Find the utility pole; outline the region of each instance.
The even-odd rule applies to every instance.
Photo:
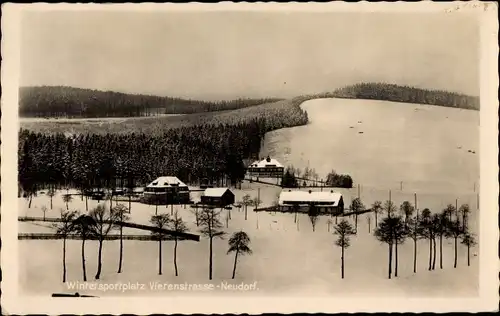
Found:
[[[391,190],[389,190],[389,203],[387,213],[388,211],[388,216],[390,219],[391,215],[391,205],[392,203]]]
[[[418,194],[414,193],[415,205],[416,217],[417,222],[418,220],[418,214],[417,199],[417,195]]]
[[[358,200],[360,197],[360,184],[358,184]]]

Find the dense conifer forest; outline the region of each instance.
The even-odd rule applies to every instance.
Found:
[[[147,115],[151,109],[161,108],[164,113],[216,112],[152,119],[131,119],[127,122],[90,124],[86,122],[82,123],[35,122],[31,129],[22,128],[19,134],[19,183],[25,194],[33,194],[38,189],[53,187],[72,187],[84,190],[91,187],[103,187],[143,185],[160,175],[174,175],[188,183],[195,183],[207,177],[217,182],[227,181],[238,182],[244,177],[244,160],[257,158],[264,135],[271,130],[307,124],[308,120],[307,113],[300,108],[301,103],[310,99],[329,97],[372,99],[430,104],[468,109],[479,109],[479,98],[441,91],[432,91],[386,84],[356,84],[334,92],[296,97],[290,100],[277,101],[273,99],[241,100],[214,103],[162,97],[145,96],[62,87],[21,88],[20,115],[41,116],[91,117],[96,116],[138,116]]]
[[[228,121],[224,123],[210,123],[167,129],[162,132],[150,133],[141,132],[96,134],[88,133],[69,136],[61,133],[50,134],[38,133],[21,129],[19,136],[19,182],[25,194],[31,194],[42,188],[59,187],[72,187],[82,189],[93,187],[105,187],[143,185],[161,175],[173,175],[188,183],[196,183],[202,179],[207,178],[218,183],[229,180],[233,184],[243,178],[245,169],[243,162],[247,159],[257,158],[265,133],[279,128],[307,124],[307,113],[300,108],[298,103],[292,103],[267,118],[266,112],[240,120]]]
[[[275,98],[261,99],[239,99],[227,101],[223,100],[210,102],[187,99],[146,95],[138,95],[107,91],[103,91],[60,86],[41,86],[37,87],[21,87],[19,93],[19,112],[21,117],[57,117],[80,118],[111,117],[136,117],[163,114],[188,114],[237,109],[280,100]]]
[[[109,91],[102,91],[61,86],[42,86],[38,87],[20,87],[19,102],[19,112],[21,117],[57,117],[80,118],[113,117],[136,117],[163,114],[191,114],[238,109],[281,100],[276,98],[224,100],[211,102],[179,98],[128,94]],[[330,97],[381,100],[435,105],[468,109],[479,109],[479,98],[456,93],[438,90],[428,90],[405,86],[381,83],[361,83],[342,88],[334,91],[315,95],[317,97]]]
[[[429,90],[406,86],[401,86],[393,84],[379,83],[360,83],[339,89],[332,93],[326,93],[325,97],[349,98],[354,99],[369,99],[408,103],[425,104],[476,110],[480,110],[479,97],[470,96],[457,93],[438,90]]]

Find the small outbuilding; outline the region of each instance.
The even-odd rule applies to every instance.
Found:
[[[235,196],[233,192],[227,188],[207,188],[201,196],[201,204],[213,206],[218,207],[225,207],[235,203]]]
[[[338,215],[344,213],[344,202],[341,193],[331,191],[323,192],[325,191],[318,192],[294,190],[288,190],[280,193],[278,205],[282,211],[294,211],[301,208],[307,208],[313,205],[317,207],[320,213]]]

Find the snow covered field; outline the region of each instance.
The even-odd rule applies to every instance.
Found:
[[[320,177],[325,177],[333,168],[339,173],[348,173],[355,182],[367,187],[398,190],[403,181],[403,189],[410,192],[447,193],[457,194],[473,192],[476,184],[476,193],[479,186],[479,111],[424,105],[371,100],[329,99],[317,99],[304,102],[301,107],[307,111],[310,122],[308,125],[278,130],[266,134],[262,156],[269,154],[285,165],[292,165],[303,169],[308,165],[316,170]]]
[[[473,233],[478,233],[479,154],[477,149],[479,136],[478,112],[428,106],[357,100],[314,100],[303,104],[312,123],[306,126],[280,130],[267,134],[262,155],[269,153],[284,164],[304,168],[308,164],[323,176],[333,168],[338,172],[350,174],[360,186],[360,197],[367,208],[376,200],[384,201],[391,197],[398,207],[405,200],[414,203],[414,193],[418,193],[418,209],[428,208],[437,213],[448,204],[469,204],[471,208],[469,226]],[[373,237],[374,219],[372,214],[358,217],[358,234],[353,237],[345,255],[345,280],[340,278],[340,249],[334,245],[335,237],[328,229],[327,217],[321,217],[314,231],[307,215],[299,215],[298,225],[294,223],[294,214],[255,213],[249,207],[248,220],[244,220],[244,212],[232,209],[226,240],[214,240],[214,266],[212,283],[216,286],[222,282],[256,284],[257,291],[223,291],[222,295],[259,295],[339,296],[470,297],[478,294],[478,247],[471,250],[471,266],[467,268],[467,252],[465,246],[459,244],[457,269],[453,268],[453,240],[444,240],[443,270],[439,269],[439,250],[435,271],[427,271],[429,245],[425,240],[418,243],[418,272],[413,274],[413,242],[409,240],[399,247],[399,269],[397,278],[387,279],[388,247]],[[62,283],[62,241],[38,240],[19,240],[20,289],[24,294],[48,296],[55,292],[73,292],[101,296],[144,295],[169,295],[169,291],[149,290],[149,282],[174,283],[208,283],[208,240],[202,237],[200,242],[181,241],[178,248],[179,277],[175,276],[173,266],[173,242],[163,242],[163,275],[158,275],[158,243],[151,241],[124,241],[123,273],[117,275],[119,241],[104,241],[103,268],[100,284],[139,282],[146,285],[144,289],[125,291],[75,290]],[[227,239],[231,233],[240,230],[248,232],[254,254],[239,259],[235,280],[231,280],[234,254],[227,255]],[[259,186],[262,206],[269,206],[275,201],[280,188],[245,182],[241,190],[234,190],[238,201],[246,194],[256,198]],[[81,241],[69,240],[67,246],[67,261],[68,281],[82,281]],[[42,216],[41,207],[50,205],[48,196],[40,195],[33,199],[31,209],[25,199],[19,199],[19,216]],[[147,224],[156,211],[154,207],[132,202],[131,222]],[[97,242],[87,241],[86,253],[88,282],[92,284],[97,264]],[[49,232],[51,228],[42,223],[19,222],[19,232]],[[199,233],[191,209],[177,206],[179,213],[187,223],[191,233]],[[60,208],[65,208],[61,195],[54,196],[54,208],[45,216],[58,217]],[[341,189],[347,205],[359,193],[357,187],[351,189]],[[85,202],[75,197],[69,208],[85,211]],[[127,234],[148,234],[134,229],[124,229]],[[158,206],[159,212],[170,214],[170,207]],[[181,295],[203,295],[208,292],[185,292]],[[223,210],[221,221],[225,225],[228,210]],[[371,233],[368,232],[368,216],[371,216]],[[98,202],[89,200],[89,207],[95,207]]]
[[[294,223],[294,214],[281,214],[248,212],[248,220],[244,221],[244,212],[233,208],[229,225],[225,230],[228,234],[241,229],[250,234],[253,255],[241,257],[237,269],[236,280],[230,280],[234,255],[226,255],[228,240],[214,240],[214,278],[211,283],[217,285],[224,281],[237,284],[257,282],[258,291],[230,293],[249,295],[325,295],[348,296],[365,295],[420,296],[437,295],[445,297],[461,295],[468,296],[475,295],[478,288],[478,257],[472,255],[470,268],[466,266],[466,249],[460,245],[458,269],[453,269],[453,248],[451,240],[444,243],[444,270],[427,271],[428,245],[424,240],[419,243],[418,260],[418,274],[412,274],[413,246],[410,240],[399,248],[399,277],[387,280],[387,246],[379,243],[368,230],[368,216],[372,216],[370,225],[373,230],[374,222],[373,214],[358,217],[358,235],[352,238],[352,246],[346,250],[346,279],[340,279],[340,249],[334,245],[332,229],[328,232],[327,217],[321,217],[314,233],[308,215],[299,215],[298,225]],[[146,283],[146,289],[125,291],[75,290],[67,287],[74,281],[82,281],[81,256],[81,241],[68,240],[67,253],[68,284],[62,284],[62,241],[44,240],[19,240],[20,266],[20,288],[24,293],[36,295],[49,295],[55,292],[77,292],[99,296],[134,295],[169,295],[163,291],[148,289],[150,282],[173,283],[208,283],[208,241],[203,237],[200,242],[182,241],[178,248],[179,277],[175,277],[173,267],[173,242],[163,242],[163,275],[158,276],[158,243],[153,241],[124,241],[124,256],[123,273],[117,274],[119,246],[119,241],[104,241],[103,272],[98,283]],[[147,224],[151,215],[155,214],[155,207],[132,202],[131,222]],[[97,242],[87,240],[86,251],[87,273],[91,284],[97,267]],[[21,200],[20,215],[42,216],[41,205],[49,205],[48,197],[41,195],[34,199],[32,208],[28,209],[26,200]],[[18,232],[51,232],[50,224],[20,222]],[[187,223],[192,233],[199,233],[189,207],[177,206],[179,213]],[[267,206],[274,200],[279,188],[261,186],[261,198]],[[46,217],[57,217],[59,208],[65,207],[60,195],[54,198],[54,210],[47,212]],[[70,205],[71,209],[85,210],[85,204],[76,196]],[[235,191],[239,200],[246,192],[255,197],[257,192],[255,188]],[[470,221],[471,228],[477,227],[477,215],[473,212]],[[170,207],[160,206],[158,212],[170,214]],[[126,228],[125,233],[138,234],[148,233]],[[183,292],[183,294],[201,295],[206,292]],[[225,209],[221,218],[225,226],[227,213]],[[89,201],[89,207],[95,206],[98,201]],[[476,248],[471,253],[478,253]]]

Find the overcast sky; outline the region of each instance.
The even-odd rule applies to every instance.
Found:
[[[21,85],[63,85],[104,90],[200,98],[223,98],[273,96],[284,97],[331,90],[351,83],[371,81],[413,85],[419,87],[450,90],[479,96],[479,27],[476,19],[463,13],[449,14],[430,13],[412,14],[363,13],[199,12],[95,12],[32,12],[24,14],[21,29]]]

